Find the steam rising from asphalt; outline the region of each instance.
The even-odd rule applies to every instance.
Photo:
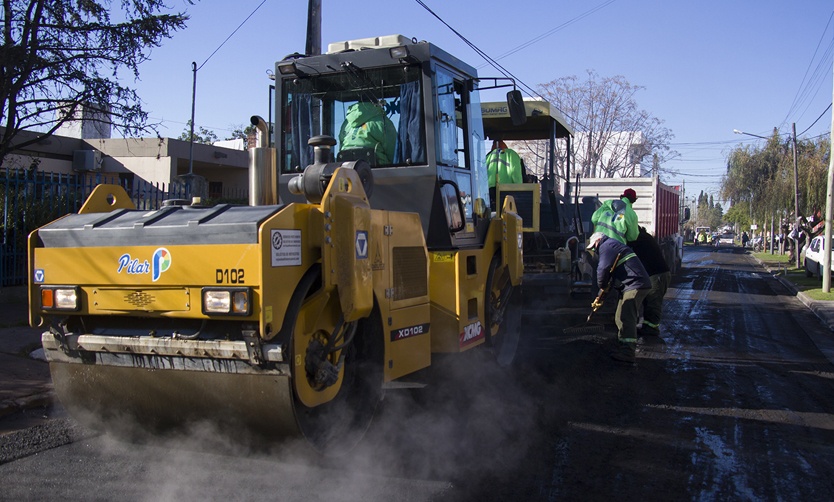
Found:
[[[520,464],[532,446],[538,410],[535,398],[512,377],[512,371],[499,367],[484,353],[466,353],[435,359],[430,370],[429,386],[425,389],[388,391],[380,409],[366,436],[352,451],[334,459],[313,454],[304,440],[293,440],[270,446],[261,443],[252,448],[250,438],[220,431],[210,424],[193,425],[187,432],[138,444],[104,436],[103,462],[108,473],[102,473],[111,488],[130,500],[239,500],[265,497],[269,500],[418,500],[457,497],[460,483],[499,481]]]

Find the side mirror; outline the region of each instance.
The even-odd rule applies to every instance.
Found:
[[[689,207],[685,207],[684,210],[683,216],[682,223],[685,222],[689,221],[691,216],[691,211]]]
[[[527,117],[522,94],[519,90],[516,89],[507,93],[507,102],[512,124],[515,126],[519,126],[526,123]]]

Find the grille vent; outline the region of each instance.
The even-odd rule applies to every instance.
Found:
[[[401,300],[428,295],[428,289],[426,253],[424,247],[395,247],[392,251],[393,262],[394,300]]]
[[[125,302],[135,307],[142,308],[147,306],[151,304],[155,301],[155,296],[142,291],[135,291],[125,296]]]

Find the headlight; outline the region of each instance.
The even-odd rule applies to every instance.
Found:
[[[76,286],[41,286],[41,306],[45,309],[53,310],[76,311],[80,309],[80,299],[79,288]]]
[[[203,288],[202,293],[202,310],[204,314],[244,315],[245,316],[250,314],[251,310],[251,293],[249,288]]]

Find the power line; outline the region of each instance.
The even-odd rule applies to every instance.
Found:
[[[608,0],[608,1],[593,8],[581,14],[542,34],[537,36],[530,40],[502,54],[495,59],[497,60],[501,60],[534,44],[567,27],[576,22],[581,20],[597,11],[603,9],[617,0]],[[485,64],[478,67],[479,69],[487,65]]]
[[[206,59],[200,66],[196,68],[197,72],[200,69],[217,53],[237,32],[259,9],[267,0],[263,0],[240,24],[210,55]]]
[[[437,14],[421,0],[414,0],[421,6],[450,30],[494,68],[507,78],[512,80],[528,91],[528,95],[536,96],[545,101],[549,102],[545,97],[540,94],[534,89],[501,65],[494,59],[455,29],[447,22]],[[571,119],[577,124],[586,129],[588,128],[576,119],[554,105],[562,114]]]
[[[826,108],[820,115],[810,126],[800,133],[797,135],[800,136],[804,134],[814,126],[819,120],[819,119],[823,117],[827,111],[831,109],[832,105],[831,102]]]
[[[808,66],[800,84],[800,87],[781,125],[787,124],[789,118],[799,107],[801,102],[810,97],[816,94],[830,66],[825,64],[831,57],[833,41],[828,46],[824,54],[821,58],[810,78],[808,78],[808,74],[812,67],[830,26],[834,17],[834,12],[832,12]],[[811,94],[810,90],[813,85],[817,90]],[[811,83],[816,81],[816,85]]]

